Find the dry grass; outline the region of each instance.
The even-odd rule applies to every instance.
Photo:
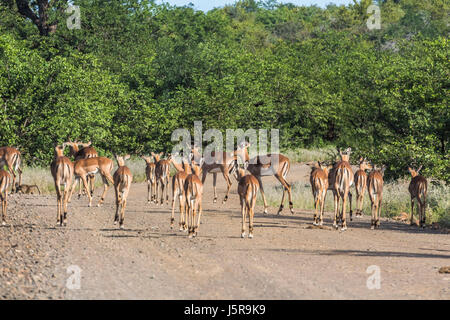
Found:
[[[408,190],[409,180],[401,180],[384,184],[381,214],[385,217],[393,218],[406,211],[409,218],[411,209],[410,200],[410,196]],[[443,184],[439,184],[429,183],[426,209],[427,215],[427,223],[438,222],[445,226],[450,226],[450,187]],[[310,183],[304,183],[294,182],[292,192],[294,208],[305,210],[314,210],[314,204]],[[282,195],[282,189],[281,185],[265,186],[265,193],[269,206],[279,207]],[[325,203],[325,211],[334,212],[333,196],[331,191],[328,191]],[[370,215],[371,213],[370,200],[366,192],[364,199],[363,210],[365,214]],[[352,187],[353,197],[352,208],[355,212],[356,202],[356,195]],[[257,201],[258,205],[264,205],[260,194]],[[415,218],[418,219],[417,212],[415,209]],[[414,208],[417,209],[417,203]]]

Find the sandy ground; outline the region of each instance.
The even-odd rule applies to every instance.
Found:
[[[254,239],[240,239],[240,209],[234,180],[230,198],[226,204],[212,202],[212,175],[205,182],[204,212],[198,238],[188,239],[185,233],[169,229],[170,205],[158,206],[146,202],[146,184],[132,184],[125,219],[125,230],[120,230],[113,224],[114,208],[114,191],[109,189],[104,207],[87,208],[87,198],[74,199],[69,206],[68,227],[56,227],[56,196],[11,195],[8,211],[8,224],[0,229],[0,298],[7,299],[260,299],[450,299],[450,274],[439,274],[439,267],[450,266],[450,239],[447,232],[428,229],[420,230],[400,222],[382,220],[380,230],[370,230],[370,216],[354,219],[345,232],[328,229],[312,229],[312,213],[296,208],[292,216],[286,206],[282,215],[275,215],[277,208],[270,208],[269,215],[262,215],[262,206],[256,209]],[[288,177],[289,181],[307,180],[309,170],[294,164]],[[218,177],[219,201],[223,198],[225,187],[223,177]],[[379,270],[379,289],[366,285],[376,275]],[[273,177],[264,177],[263,181],[266,185],[278,183]],[[325,226],[331,226],[331,212],[325,215]],[[101,191],[96,190],[96,201]],[[176,225],[179,216],[176,210]],[[78,273],[81,281],[76,281]]]

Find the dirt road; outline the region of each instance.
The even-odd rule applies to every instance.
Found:
[[[0,229],[0,298],[69,299],[343,299],[450,299],[450,274],[438,274],[439,267],[450,265],[450,239],[448,233],[429,229],[421,230],[399,222],[382,220],[380,230],[369,230],[370,217],[354,219],[346,232],[324,229],[311,229],[312,213],[296,208],[293,216],[286,207],[282,215],[276,216],[276,208],[271,208],[268,215],[263,215],[261,206],[256,209],[254,239],[240,239],[240,212],[235,180],[229,201],[225,205],[212,203],[212,176],[205,183],[204,212],[198,238],[188,239],[185,233],[169,229],[170,206],[158,206],[146,204],[146,184],[132,184],[125,219],[125,230],[119,230],[113,225],[114,205],[114,191],[109,189],[104,207],[87,208],[87,198],[74,199],[69,206],[68,226],[64,228],[56,227],[56,196],[12,195],[8,210],[8,224]],[[306,173],[297,166],[292,166],[289,181],[305,179]],[[225,189],[223,178],[218,178],[219,200],[223,197]],[[267,184],[278,183],[272,176],[262,179]],[[325,225],[331,226],[331,212],[325,215]],[[376,279],[372,281],[379,273],[379,290]],[[100,189],[95,195],[98,202]]]

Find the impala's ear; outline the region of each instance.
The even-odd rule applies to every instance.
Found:
[[[386,165],[382,165],[381,169],[381,173],[384,177],[384,175],[386,169]]]
[[[350,155],[352,150],[351,147],[348,147],[346,150],[346,154]]]
[[[164,152],[160,152],[159,155],[160,157],[163,156]]]
[[[422,164],[416,171],[418,174],[420,170],[421,170],[423,166]]]
[[[155,153],[153,152],[151,152],[151,154],[154,158],[155,157]]]
[[[130,159],[131,155],[130,157],[130,154],[128,154],[124,156],[124,160],[126,160]]]
[[[365,161],[365,158],[361,156],[359,158],[359,162],[361,163]]]

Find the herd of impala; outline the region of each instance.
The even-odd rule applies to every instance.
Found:
[[[181,231],[187,231],[190,237],[195,237],[198,232],[202,210],[203,185],[208,173],[213,173],[214,204],[217,200],[216,184],[217,173],[221,172],[227,185],[227,191],[222,203],[227,201],[232,183],[230,175],[234,175],[238,182],[238,192],[240,199],[242,218],[241,236],[245,238],[246,220],[248,216],[248,237],[253,238],[253,222],[257,193],[261,191],[265,215],[268,207],[262,182],[262,176],[274,176],[283,186],[283,194],[278,214],[282,211],[287,192],[290,210],[293,214],[291,186],[286,179],[290,166],[289,158],[281,154],[267,154],[250,159],[248,152],[249,143],[243,142],[232,152],[212,152],[207,162],[202,156],[197,146],[192,146],[190,155],[181,158],[171,155],[162,160],[163,152],[156,154],[152,152],[151,156],[140,156],[146,163],[146,179],[148,186],[148,201],[163,205],[164,199],[169,203],[170,166],[173,165],[177,172],[172,178],[172,205],[170,227],[174,225],[175,202],[178,198],[180,215],[179,226]],[[79,181],[79,198],[83,190],[88,198],[91,207],[94,190],[94,181],[96,172],[101,175],[104,187],[98,206],[103,203],[109,184],[114,185],[116,204],[114,224],[118,222],[121,229],[124,224],[124,213],[133,176],[125,161],[131,157],[115,155],[118,167],[112,176],[113,161],[106,157],[100,157],[90,143],[68,141],[60,145],[54,144],[54,159],[50,166],[57,195],[57,224],[61,226],[67,223],[67,207],[77,183]],[[332,165],[321,162],[310,164],[311,170],[310,178],[315,208],[313,224],[320,227],[323,223],[324,204],[327,190],[332,190],[334,198],[334,219],[333,226],[337,229],[346,230],[346,202],[350,201],[350,219],[352,219],[351,198],[350,188],[354,183],[357,197],[356,215],[361,215],[365,189],[370,197],[372,211],[371,230],[380,226],[380,213],[382,197],[384,168],[377,168],[361,157],[359,161],[359,168],[354,174],[350,162],[351,147],[343,151],[339,150],[340,160]],[[0,147],[0,198],[2,206],[2,224],[5,226],[8,191],[10,185],[13,193],[21,187],[21,153],[14,147]],[[418,201],[419,220],[421,228],[425,226],[425,208],[427,189],[427,180],[419,174],[421,167],[417,169],[408,168],[412,178],[408,189],[411,197],[411,225],[413,221],[414,199]],[[69,146],[69,156],[64,156],[65,147]],[[17,172],[19,176],[19,182],[15,183]],[[366,170],[370,171],[367,176]]]

